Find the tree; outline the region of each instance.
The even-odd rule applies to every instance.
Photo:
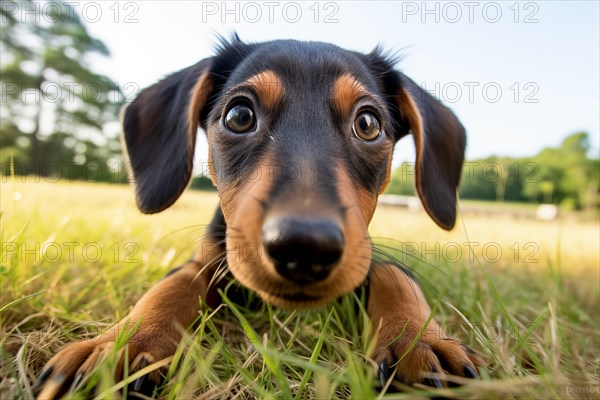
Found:
[[[590,150],[589,137],[586,132],[579,132],[566,137],[558,148],[545,148],[536,156],[532,158],[538,169],[535,180],[524,184],[524,195],[531,200],[559,204],[571,209],[578,209],[595,207],[597,202],[599,172],[598,171],[598,160],[589,158],[588,154]]]
[[[594,166],[594,162],[587,156],[590,150],[590,145],[588,133],[583,132],[578,132],[566,138],[562,143],[559,150],[561,154],[562,161],[564,165],[565,171],[559,184],[566,197],[572,198],[571,205],[575,208],[580,209],[585,208],[587,195],[593,186],[598,187],[598,170]]]
[[[106,169],[108,160],[117,155],[116,134],[106,135],[103,131],[108,121],[115,121],[124,97],[120,88],[106,76],[92,71],[89,64],[90,54],[110,55],[107,47],[100,41],[92,37],[71,5],[63,2],[54,2],[52,7],[36,7],[45,14],[25,19],[18,11],[36,9],[34,1],[1,1],[0,6],[0,17],[2,21],[0,40],[2,55],[0,62],[0,80],[2,92],[0,132],[2,149],[0,160],[5,165],[10,158],[23,165],[16,172],[46,175],[48,163],[56,163],[63,174],[73,170],[74,166],[94,161],[102,163],[101,168]]]

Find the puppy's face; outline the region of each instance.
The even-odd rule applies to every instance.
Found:
[[[227,236],[228,264],[233,275],[243,284],[274,304],[287,307],[314,306],[325,303],[353,289],[364,280],[369,270],[371,255],[367,227],[375,209],[377,196],[384,188],[389,178],[392,153],[395,139],[385,100],[372,76],[356,56],[331,46],[298,43],[293,45],[271,44],[259,48],[237,66],[218,95],[206,123],[209,146],[211,177],[219,191],[222,209],[228,228]]]
[[[217,56],[187,69],[144,91],[128,109],[125,118],[125,137],[138,191],[138,203],[143,211],[156,212],[176,200],[191,172],[191,156],[197,127],[201,126],[208,136],[210,177],[218,190],[227,227],[227,262],[232,273],[240,282],[274,305],[293,308],[322,305],[357,287],[367,276],[371,260],[371,247],[367,232],[379,195],[389,181],[393,147],[397,140],[412,130],[417,148],[417,188],[426,208],[439,225],[449,229],[454,223],[455,192],[464,150],[464,130],[450,112],[425,94],[420,100],[410,94],[403,77],[377,52],[365,55],[343,50],[330,44],[278,41],[250,46],[239,42],[224,45]],[[425,162],[451,170],[449,176],[436,175],[437,182],[422,173]],[[142,120],[142,113],[167,112],[167,117],[152,123]],[[439,124],[428,134],[422,117],[423,109],[431,112],[429,123]],[[156,181],[177,173],[177,164],[185,173],[172,177],[168,184],[159,187]],[[155,100],[170,95],[172,104],[166,109]],[[169,146],[180,131],[178,140],[185,144]],[[159,176],[146,177],[149,168]]]

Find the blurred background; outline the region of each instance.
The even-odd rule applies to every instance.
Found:
[[[593,211],[598,209],[599,61],[598,2],[376,2],[209,2],[169,1],[115,2],[1,1],[1,93],[0,158],[3,176],[37,175],[57,179],[126,183],[126,174],[120,155],[118,113],[121,105],[133,99],[140,90],[167,75],[211,55],[218,34],[227,36],[236,31],[247,42],[285,38],[326,41],[358,51],[369,51],[377,45],[403,57],[397,67],[454,110],[468,130],[467,161],[460,190],[461,198],[498,203],[554,204],[566,211]],[[413,195],[414,149],[408,138],[397,146],[394,164],[395,169],[388,194]],[[210,188],[203,174],[207,156],[203,135],[199,135],[194,188]],[[402,198],[387,198],[387,202],[406,206],[410,202]],[[480,210],[478,202],[469,209]]]

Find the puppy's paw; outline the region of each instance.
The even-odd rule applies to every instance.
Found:
[[[477,378],[477,367],[483,365],[483,359],[474,351],[446,335],[436,321],[430,318],[432,313],[420,288],[409,275],[397,267],[384,264],[374,266],[370,276],[370,292],[368,312],[374,324],[377,340],[377,345],[372,356],[379,366],[379,376],[382,386],[392,376],[398,381],[408,385],[420,383],[435,387],[443,387],[449,385],[444,378],[446,374],[462,377]]]
[[[106,334],[91,340],[74,342],[66,346],[48,361],[38,378],[34,390],[38,399],[58,399],[79,389],[89,376],[96,365],[114,351],[116,334]],[[131,375],[154,363],[165,359],[174,354],[177,344],[176,338],[170,338],[156,330],[140,327],[129,339],[126,345],[119,351],[118,360],[115,372],[115,379],[120,380],[123,376],[125,360],[129,360],[127,372]],[[161,383],[164,373],[164,369],[156,369],[137,379],[128,386],[129,395],[133,397],[137,392],[150,397],[156,387]]]
[[[472,349],[456,340],[446,337],[431,329],[426,329],[422,334],[406,332],[405,325],[400,323],[394,324],[395,328],[384,330],[388,332],[379,339],[373,357],[379,368],[378,375],[382,387],[392,375],[395,380],[407,385],[418,383],[437,388],[447,387],[448,383],[443,377],[447,374],[468,378],[478,378],[477,368],[484,364],[483,359]]]

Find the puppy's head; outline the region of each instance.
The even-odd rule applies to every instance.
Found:
[[[218,190],[227,228],[227,259],[230,270],[239,281],[273,304],[286,307],[304,307],[321,305],[355,288],[365,279],[371,263],[371,248],[367,228],[375,209],[377,198],[389,181],[393,147],[401,137],[412,132],[416,146],[416,186],[425,208],[437,224],[446,229],[452,228],[456,215],[456,189],[459,182],[465,144],[464,129],[453,114],[393,67],[392,63],[378,51],[363,55],[323,43],[288,41],[246,44],[236,38],[230,43],[224,43],[214,56],[176,73],[143,91],[124,113],[124,138],[136,188],[138,206],[143,212],[152,213],[165,209],[177,199],[190,179],[196,134],[200,126],[208,136],[210,177]]]

